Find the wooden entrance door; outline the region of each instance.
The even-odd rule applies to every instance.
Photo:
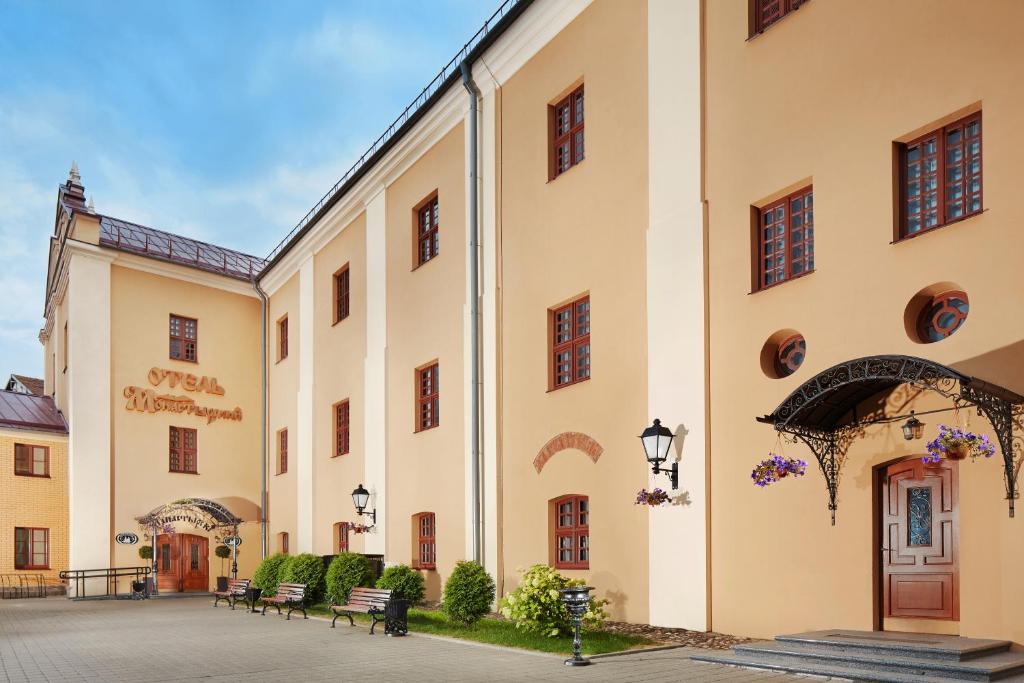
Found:
[[[171,592],[194,591],[205,591],[209,589],[208,538],[189,534],[162,534],[157,537],[158,588],[162,591]]]
[[[881,551],[882,562],[883,612],[884,617],[921,618],[959,620],[958,509],[958,467],[956,463],[944,460],[937,464],[926,464],[916,458],[887,466],[882,476]]]

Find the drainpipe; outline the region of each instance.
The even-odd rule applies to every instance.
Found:
[[[267,332],[268,298],[266,294],[259,284],[258,280],[254,275],[252,283],[261,301],[261,423],[260,442],[261,462],[260,523],[261,559],[265,559],[267,555],[267,523],[266,519],[267,501],[267,396],[268,391],[267,374]]]
[[[464,86],[469,95],[470,127],[470,148],[469,175],[471,188],[469,213],[470,261],[470,285],[471,293],[470,306],[471,328],[471,463],[472,505],[471,520],[473,560],[483,565],[482,540],[480,457],[480,338],[478,281],[479,277],[478,230],[478,100],[480,92],[471,75],[471,65],[466,59],[460,65]]]

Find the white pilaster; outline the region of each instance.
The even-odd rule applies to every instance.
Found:
[[[91,569],[111,566],[112,525],[111,520],[111,468],[112,464],[111,425],[111,259],[96,249],[83,246],[71,249],[67,292],[68,338],[68,419],[70,431],[68,462],[69,492],[69,569]]]
[[[658,418],[677,433],[676,447],[680,449],[680,492],[689,495],[689,504],[649,510],[650,622],[656,625],[704,630],[708,627],[708,501],[706,487],[707,456],[706,413],[705,237],[701,189],[701,103],[700,0],[649,0],[648,9],[649,222],[647,238],[648,395],[650,418]],[[652,477],[652,485],[668,488],[666,476]]]
[[[364,440],[364,485],[371,494],[370,508],[376,507],[377,515],[376,530],[364,536],[365,553],[385,554],[387,525],[386,502],[387,468],[386,407],[386,364],[387,336],[385,191],[382,187],[366,204],[366,295],[367,299],[366,354],[364,365],[364,403],[365,407]]]
[[[314,258],[310,253],[301,264],[299,270],[299,307],[298,324],[299,372],[297,398],[296,451],[296,493],[297,515],[296,551],[302,553],[313,552],[314,504],[313,469],[314,464],[313,439],[315,426],[314,413],[314,327],[315,323],[314,302]]]

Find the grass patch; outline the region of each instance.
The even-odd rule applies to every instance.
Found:
[[[502,646],[568,655],[572,653],[572,640],[570,636],[549,637],[517,629],[512,622],[494,618],[485,618],[468,627],[450,622],[444,614],[438,611],[412,608],[408,613],[409,632],[443,636]],[[641,637],[601,631],[584,630],[582,636],[583,654],[590,655],[615,652],[653,645],[653,641]],[[317,605],[307,609],[312,614],[331,617],[332,613],[326,605]],[[371,621],[367,615],[355,614],[354,619],[358,622],[367,624]],[[337,623],[347,625],[347,620],[343,615]],[[378,623],[378,627],[383,633],[383,625]]]

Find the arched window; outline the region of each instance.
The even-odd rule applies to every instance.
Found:
[[[947,291],[934,296],[921,310],[918,321],[918,330],[921,340],[926,343],[931,343],[943,340],[957,331],[965,321],[969,312],[969,299],[964,291]]]
[[[422,512],[412,516],[413,563],[413,567],[421,569],[436,569],[436,529],[435,514],[431,512]]]
[[[572,494],[553,499],[549,503],[549,542],[551,563],[556,569],[589,569],[590,550],[589,535],[589,500],[587,496]]]

